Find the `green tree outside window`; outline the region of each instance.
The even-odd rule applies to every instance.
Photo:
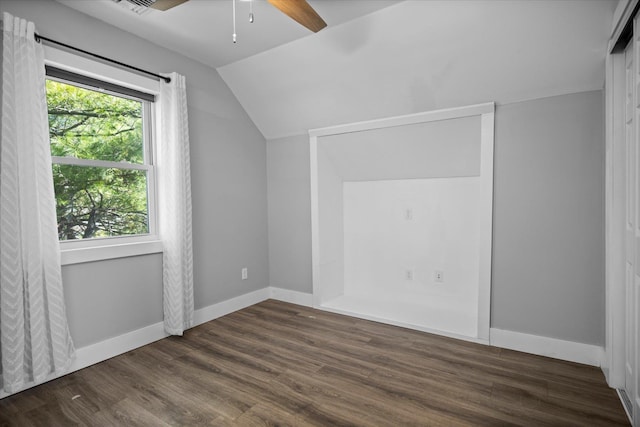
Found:
[[[53,80],[47,80],[46,85],[54,185],[56,200],[59,240],[68,240],[143,234],[149,233],[147,175],[148,171],[143,168],[145,161],[143,102],[100,92]]]

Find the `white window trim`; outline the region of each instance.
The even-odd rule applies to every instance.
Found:
[[[78,158],[74,157],[68,157],[52,156],[52,161],[56,164],[71,165],[91,167],[111,168],[120,169],[149,171],[153,169],[153,165],[147,164],[124,162],[120,162]]]
[[[87,247],[79,247],[69,248],[65,247],[64,243],[61,244],[61,266],[82,263],[100,261],[111,259],[159,253],[163,252],[163,243],[154,236],[130,236],[128,237],[106,238],[100,240],[99,244]],[[140,238],[148,238],[151,240],[137,240]],[[118,239],[117,242],[110,239]]]
[[[155,212],[149,212],[150,234],[143,235],[124,236],[60,242],[61,256],[61,265],[67,265],[150,254],[163,252],[163,246],[155,226],[157,213],[157,207]],[[152,94],[159,95],[160,89],[160,84],[157,80],[137,74],[132,72],[49,46],[44,46],[46,64],[55,67]],[[152,150],[144,153],[152,157],[151,165],[146,164],[136,165],[118,163],[117,167],[146,170],[154,174],[155,152],[153,144],[145,144],[145,150]],[[155,179],[151,179],[148,189],[150,202],[157,200],[156,189],[154,185]],[[152,126],[158,127],[155,118],[159,116],[156,111],[158,103],[155,108],[150,109]],[[96,166],[103,166],[110,162],[96,161]],[[74,163],[74,160],[67,158],[63,161]],[[60,158],[56,158],[56,162],[60,162]],[[149,133],[152,129],[144,130]]]

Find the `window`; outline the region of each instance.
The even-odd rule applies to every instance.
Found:
[[[151,109],[154,99],[151,95],[47,66],[47,78],[46,85],[54,186],[56,202],[59,241],[64,242],[93,239],[114,238],[155,234],[154,185],[154,171],[152,149]]]

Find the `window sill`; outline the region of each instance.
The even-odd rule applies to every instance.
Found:
[[[152,240],[154,241],[135,242],[88,247],[68,249],[61,248],[61,265],[67,265],[105,260],[142,255],[157,253],[162,253],[163,247],[161,240]]]

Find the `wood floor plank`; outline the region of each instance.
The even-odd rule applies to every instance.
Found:
[[[348,391],[348,384],[342,377],[337,380],[321,374],[309,376],[293,372],[287,372],[274,381],[274,385],[289,388],[292,392],[310,399],[311,403],[300,411],[301,415],[315,425],[379,425],[383,419],[388,425],[414,425],[424,423],[428,420],[444,424],[453,424],[455,419],[434,412],[427,418],[414,408],[410,408],[399,398],[389,396],[378,390],[373,393],[368,393],[363,388],[359,390],[352,388]]]
[[[615,391],[607,387],[602,372],[597,368],[443,337],[272,300],[268,300],[191,329],[182,336],[167,338],[18,394],[0,400],[0,426],[182,426],[476,426],[480,425],[559,426],[612,426],[629,424]]]
[[[256,318],[253,325],[245,326],[249,323],[245,320],[241,322],[244,328],[243,333],[252,339],[267,342],[275,348],[285,348],[298,353],[308,361],[316,361],[324,364],[340,360],[342,364],[347,365],[354,371],[360,372],[364,376],[369,375],[375,368],[375,363],[368,360],[364,360],[346,351],[341,350],[350,343],[341,343],[323,338],[317,334],[306,334],[302,331],[286,326],[276,325]],[[228,325],[233,319],[226,319],[224,325]],[[369,354],[369,359],[377,356]]]
[[[225,333],[221,333],[213,329],[206,331],[200,338],[221,344],[247,355],[259,355],[263,361],[277,368],[288,370],[290,366],[295,365],[296,369],[312,373],[321,368],[324,364],[313,359],[302,356],[299,352],[290,350],[284,346],[279,346],[275,347],[242,335],[230,335]]]
[[[22,399],[9,399],[11,398],[0,399],[0,415],[7,416],[26,412],[46,404],[46,402],[42,400],[39,394],[32,391],[34,390],[28,390],[20,393]]]
[[[400,351],[396,351],[392,348],[374,343],[370,343],[377,353],[387,354],[388,360],[383,366],[399,373],[404,373],[415,376],[430,375],[444,381],[461,381],[465,387],[486,386],[494,383],[511,384],[534,394],[548,394],[548,385],[547,381],[528,375],[516,370],[511,370],[499,365],[499,360],[489,361],[481,361],[481,355],[469,356],[458,356],[456,348],[437,349],[435,346],[427,350],[417,350],[413,348],[404,348]]]
[[[448,387],[445,382],[436,387],[434,383],[421,385],[410,378],[402,378],[373,375],[365,380],[360,379],[337,367],[325,367],[318,373],[336,383],[342,383],[347,390],[353,389],[362,395],[381,395],[381,400],[399,400],[401,405],[409,406],[413,412],[424,414],[434,414],[445,415],[458,422],[466,422],[484,425],[506,424],[508,420],[497,418],[495,411],[482,411],[482,404],[477,404],[477,401],[488,402],[488,397],[478,393],[473,393],[454,387]],[[456,402],[455,406],[451,406],[451,402]]]

